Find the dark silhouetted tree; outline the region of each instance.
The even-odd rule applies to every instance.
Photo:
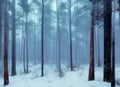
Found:
[[[42,13],[41,26],[41,49],[42,47],[41,52],[41,75],[43,78],[44,74],[44,0],[42,0]]]
[[[7,41],[8,35],[7,37],[8,31],[8,0],[5,0],[5,14],[4,27],[4,85],[10,84],[9,83],[9,79],[8,66],[8,39]]]
[[[112,3],[111,2],[113,1],[109,0],[104,0],[104,81],[111,82],[111,31],[112,25],[111,21],[112,13]]]

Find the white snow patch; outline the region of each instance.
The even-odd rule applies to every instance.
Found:
[[[43,77],[40,76],[41,71],[40,70],[40,65],[36,65],[34,66],[30,66],[30,72],[27,74],[21,73],[23,74],[19,74],[13,77],[10,76],[10,84],[5,87],[110,87],[110,83],[104,82],[103,81],[103,68],[97,67],[95,69],[95,81],[88,81],[88,73],[89,67],[88,65],[84,65],[79,68],[79,70],[73,71],[72,72],[67,70],[63,70],[64,72],[64,76],[60,78],[58,75],[58,71],[57,73],[56,70],[54,66],[49,65],[45,66],[45,76]],[[4,87],[3,84],[3,78],[0,78],[0,87]],[[120,68],[117,68],[116,71],[117,76],[119,76]],[[65,65],[63,68],[66,69]],[[22,72],[22,70],[20,71],[19,69],[19,72]],[[120,86],[116,86],[116,87],[120,87]],[[116,78],[119,79],[119,77]]]

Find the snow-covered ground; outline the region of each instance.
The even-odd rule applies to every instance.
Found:
[[[30,68],[30,72],[28,74],[24,74],[22,70],[21,71],[21,67],[18,71],[19,71],[16,76],[12,77],[10,75],[10,84],[5,87],[110,87],[110,83],[104,82],[103,81],[103,68],[96,67],[95,70],[95,81],[88,81],[88,67],[89,69],[88,65],[84,65],[72,72],[66,69],[68,68],[65,67],[63,68],[64,76],[59,78],[58,73],[55,69],[56,68],[50,65],[45,66],[45,76],[43,77],[40,76],[40,65],[34,65],[36,66],[31,66]],[[116,79],[119,79],[120,77],[120,68],[116,68]],[[3,84],[3,78],[0,78],[0,87],[4,87]],[[116,87],[120,87],[120,86],[116,86]]]

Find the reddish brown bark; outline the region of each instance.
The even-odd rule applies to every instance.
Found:
[[[8,47],[7,43],[7,39],[8,25],[8,2],[9,1],[5,0],[5,17],[4,26],[5,24],[4,29],[4,85],[5,85],[9,84],[9,80],[8,67],[8,49],[7,45]]]
[[[89,75],[88,79],[90,80],[94,80],[94,11],[93,9],[92,14],[91,25],[91,29],[90,42],[90,64],[89,71]]]

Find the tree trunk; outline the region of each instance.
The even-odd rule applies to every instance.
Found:
[[[91,29],[90,42],[90,63],[89,72],[89,76],[88,80],[94,80],[95,79],[94,72],[94,7],[92,13],[91,25]]]
[[[28,14],[26,12],[26,27],[25,31],[26,37],[26,73],[28,73]]]
[[[72,56],[73,58],[72,53],[72,37],[71,24],[71,0],[69,0],[69,26],[70,38],[70,67],[72,72],[73,70],[73,59]]]
[[[1,15],[2,11],[2,1],[0,0],[0,62],[2,59],[2,13]]]
[[[43,78],[44,74],[44,0],[42,0],[42,14],[41,27],[41,49],[42,47],[41,52],[41,75]]]
[[[110,82],[111,80],[111,24],[112,26],[111,22],[112,12],[111,14],[112,9],[111,0],[104,0],[104,81]]]
[[[24,73],[26,73],[26,66],[25,68],[26,63],[25,56],[26,58],[25,53],[25,32],[23,28],[23,19],[22,22],[22,28],[23,40],[23,63]]]
[[[115,10],[113,13],[113,21],[112,34],[112,57],[111,62],[112,60],[111,65],[112,63],[111,68],[111,87],[115,87]],[[114,3],[114,11],[115,9],[115,1],[113,1]]]
[[[12,3],[13,8],[12,9],[12,76],[16,75],[16,26],[15,21],[16,23],[15,12],[15,0],[13,0]]]
[[[36,27],[35,22],[35,10],[34,13],[34,63],[36,66],[36,50],[35,52],[36,44],[36,29],[35,25]]]
[[[100,67],[101,66],[100,59],[100,47],[99,38],[98,25],[97,23],[96,28],[97,26],[96,31],[96,38],[97,50],[97,66]]]
[[[8,37],[7,38],[8,30],[8,0],[5,0],[5,14],[4,27],[4,85],[10,84],[9,83],[9,79],[8,66],[8,47],[7,42],[8,44],[7,40],[8,41],[7,39]]]
[[[111,87],[115,87],[115,30],[113,30],[113,35],[112,48],[112,61],[111,74]]]
[[[62,77],[63,75],[63,73],[61,67],[61,37],[60,24],[59,11],[59,1],[57,0],[56,1],[57,15],[56,14],[57,19],[57,34],[56,47],[58,55],[57,56],[58,60],[57,61],[58,66],[59,76]],[[58,42],[58,43],[57,44],[57,42]],[[57,47],[58,47],[58,48],[57,49]]]

